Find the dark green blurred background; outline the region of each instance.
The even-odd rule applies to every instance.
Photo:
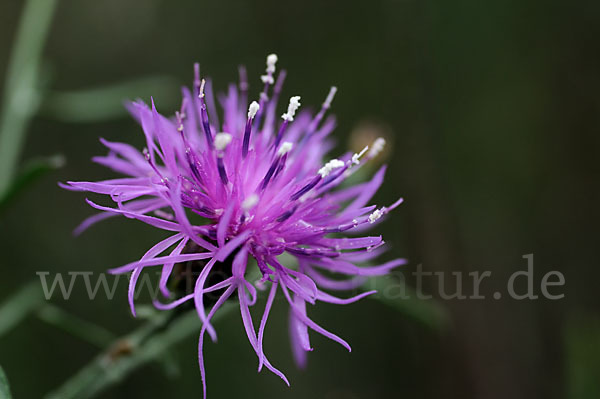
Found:
[[[353,354],[315,334],[307,371],[294,368],[288,343],[286,307],[280,303],[274,310],[265,341],[273,363],[286,372],[292,383],[291,390],[267,371],[256,376],[256,358],[246,339],[239,316],[231,315],[218,325],[219,344],[206,344],[209,396],[213,398],[561,398],[600,398],[600,297],[598,293],[598,173],[600,90],[600,1],[431,1],[267,1],[61,0],[43,50],[46,99],[29,128],[22,160],[63,153],[67,166],[44,177],[17,198],[0,216],[0,303],[35,277],[35,271],[101,271],[138,259],[162,234],[143,224],[121,219],[108,220],[75,239],[70,232],[82,219],[93,213],[80,196],[57,188],[56,181],[104,179],[114,175],[89,160],[104,151],[97,137],[143,145],[141,129],[120,110],[120,98],[106,105],[98,95],[98,109],[107,108],[104,116],[70,114],[57,105],[62,93],[90,89],[150,76],[132,96],[153,94],[160,112],[172,113],[178,105],[179,85],[191,83],[192,62],[198,61],[220,91],[237,78],[237,64],[246,64],[255,97],[267,53],[279,54],[278,67],[289,70],[283,97],[300,93],[304,104],[320,104],[332,83],[340,88],[332,109],[340,122],[336,131],[340,152],[350,143],[350,133],[367,120],[392,135],[387,179],[375,201],[386,205],[402,194],[407,201],[379,228],[394,249],[387,256],[409,257],[408,273],[421,263],[426,271],[493,271],[484,291],[490,299],[441,302],[450,316],[450,327],[438,331],[370,299],[345,307],[321,305],[310,311],[316,320],[346,338],[353,345]],[[37,398],[59,385],[96,355],[98,349],[31,316],[0,340],[0,364],[6,371],[16,398]],[[158,363],[138,370],[125,382],[102,394],[102,398],[201,396],[195,334],[174,349],[181,376],[169,380]],[[506,285],[509,274],[524,268],[523,254],[534,253],[537,288],[543,273],[555,269],[565,274],[564,300],[491,300],[491,292]],[[75,288],[75,298],[57,304],[120,335],[140,324],[130,316],[124,288],[113,301],[87,299],[82,288]],[[23,5],[22,1],[4,0],[0,4],[0,76],[4,77]]]

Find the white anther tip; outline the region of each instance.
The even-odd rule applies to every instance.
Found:
[[[271,54],[267,56],[266,63],[267,67],[266,70],[267,74],[266,76],[267,78],[271,78],[269,82],[268,83],[273,83],[271,75],[275,72],[275,66],[278,60],[278,58],[276,54]],[[261,76],[262,80],[266,83],[265,80],[265,76]]]
[[[274,78],[272,76],[268,75],[261,75],[261,81],[264,83],[273,84],[274,82]]]
[[[293,147],[293,143],[289,142],[284,142],[280,147],[278,151],[278,155],[281,156],[289,152]]]
[[[250,119],[254,118],[258,111],[260,107],[258,102],[254,101],[250,104],[248,112],[248,118]]]
[[[205,79],[202,79],[201,82],[199,90],[198,98],[203,98],[205,95],[204,91],[206,83]]]
[[[248,197],[242,202],[242,208],[247,211],[248,210],[252,208],[258,203],[259,199],[259,198],[257,194],[253,194]]]
[[[359,153],[355,153],[352,157],[351,161],[353,165],[357,165],[360,164],[360,159],[366,152],[369,148],[369,146],[365,146],[361,152]]]
[[[324,107],[326,108],[330,108],[332,102],[337,91],[338,90],[336,86],[332,86],[324,103],[323,104]]]
[[[223,132],[220,132],[215,135],[214,143],[215,147],[218,151],[221,151],[225,149],[230,142],[231,142],[232,138],[231,134]]]
[[[369,153],[369,158],[373,158],[377,156],[384,148],[386,143],[385,139],[381,137],[379,137],[373,142],[372,147]]]
[[[320,169],[319,168],[318,174],[323,178],[329,175],[333,170],[344,166],[346,164],[342,161],[337,159],[333,159],[328,162]]]
[[[299,96],[292,96],[289,103],[287,112],[282,115],[282,119],[286,120],[286,121],[290,122],[294,120],[294,116],[301,104],[300,101],[301,97]]]
[[[276,54],[272,53],[267,56],[267,66],[275,65],[278,60],[278,56]]]
[[[368,219],[370,224],[374,223],[375,222],[380,219],[383,215],[384,214],[383,209],[376,209],[374,212],[369,215]]]

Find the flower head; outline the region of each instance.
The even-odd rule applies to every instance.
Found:
[[[270,363],[263,349],[263,337],[270,310],[277,292],[281,291],[290,308],[290,332],[295,360],[302,367],[306,362],[306,351],[312,351],[308,331],[313,330],[351,349],[347,342],[309,319],[306,305],[321,302],[348,304],[373,293],[367,292],[345,300],[335,297],[324,290],[351,290],[360,287],[368,276],[382,275],[405,262],[402,258],[369,268],[355,264],[373,260],[383,251],[382,236],[340,237],[336,233],[361,231],[370,227],[401,203],[402,198],[386,208],[367,205],[383,181],[385,167],[381,168],[371,180],[354,186],[342,186],[343,181],[381,151],[385,141],[379,140],[359,153],[346,153],[334,159],[323,161],[333,145],[328,136],[336,125],[333,117],[324,118],[337,90],[333,86],[316,116],[300,110],[300,96],[291,97],[287,110],[278,121],[276,111],[285,72],[274,78],[277,55],[267,57],[266,75],[261,76],[264,87],[257,100],[247,105],[247,83],[243,72],[239,91],[233,84],[220,99],[223,109],[223,122],[219,121],[210,82],[202,79],[196,64],[193,91],[183,87],[182,107],[171,119],[159,114],[153,101],[150,107],[140,101],[129,104],[129,110],[142,127],[147,147],[141,152],[130,145],[100,140],[109,150],[109,155],[93,158],[97,162],[126,176],[121,178],[94,182],[68,182],[65,188],[108,195],[116,205],[112,208],[86,201],[101,212],[82,223],[77,232],[106,217],[121,215],[138,220],[168,232],[169,236],[152,247],[138,261],[110,270],[114,274],[132,272],[129,296],[131,310],[136,315],[133,300],[137,280],[144,268],[161,266],[160,290],[168,304],[155,300],[157,309],[170,309],[189,301],[193,303],[203,324],[200,334],[200,366],[203,382],[205,373],[202,355],[203,337],[207,331],[214,341],[217,334],[210,320],[228,298],[237,296],[243,323],[250,343],[259,358],[259,370],[264,366],[288,382],[284,375]],[[195,261],[200,270],[192,291],[174,298],[168,285],[177,264]],[[257,330],[249,310],[256,303],[257,289],[270,285],[269,295]],[[296,265],[283,264],[279,256],[286,253],[296,259]],[[219,292],[217,301],[207,302],[207,294]],[[223,278],[213,279],[216,269],[225,274]]]

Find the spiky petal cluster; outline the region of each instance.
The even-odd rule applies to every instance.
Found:
[[[323,328],[308,317],[306,304],[321,302],[348,304],[374,292],[369,292],[347,299],[334,297],[322,290],[352,290],[360,287],[368,276],[385,274],[405,261],[399,259],[375,266],[356,266],[374,259],[384,250],[381,235],[349,238],[331,237],[333,233],[363,231],[401,203],[401,199],[387,208],[367,204],[383,181],[385,167],[381,168],[370,181],[341,189],[340,184],[380,150],[384,143],[379,139],[369,153],[367,148],[357,154],[348,153],[326,162],[322,161],[333,145],[328,136],[336,125],[333,116],[322,121],[336,91],[334,86],[316,116],[306,111],[298,112],[301,97],[293,96],[279,123],[276,116],[278,100],[285,76],[283,71],[274,79],[276,56],[269,55],[265,75],[261,76],[264,87],[258,98],[248,106],[245,72],[241,73],[240,91],[233,85],[219,98],[223,111],[223,122],[219,120],[210,82],[202,79],[196,64],[193,92],[184,87],[181,110],[171,119],[158,114],[153,101],[150,107],[140,101],[129,104],[129,110],[141,125],[146,138],[146,148],[141,152],[127,144],[100,140],[109,150],[109,155],[93,158],[97,162],[127,177],[96,182],[68,182],[65,188],[108,195],[117,206],[106,207],[87,200],[90,205],[102,212],[84,221],[77,232],[98,221],[117,214],[135,219],[171,233],[168,237],[153,246],[139,260],[112,270],[114,274],[131,272],[129,296],[131,310],[135,314],[133,300],[137,280],[145,268],[161,265],[160,291],[171,303],[154,302],[158,308],[167,310],[192,300],[203,324],[199,341],[200,365],[203,383],[205,372],[202,356],[203,337],[207,331],[214,341],[217,337],[210,320],[227,299],[237,293],[243,323],[250,343],[259,358],[259,371],[264,365],[287,382],[284,375],[270,364],[263,349],[263,338],[268,316],[278,290],[290,305],[290,332],[295,360],[302,367],[306,362],[306,352],[311,350],[308,329],[314,330],[350,349],[346,341]],[[174,299],[167,285],[176,264],[191,261],[204,261],[192,293]],[[256,303],[257,287],[270,285],[269,294],[257,332],[249,309]],[[230,264],[227,279],[211,285],[207,283],[214,268]],[[251,256],[263,277],[257,282],[247,267]],[[211,307],[205,306],[205,295],[212,292],[223,292]],[[297,266],[283,265],[279,258],[285,252],[297,260]],[[191,213],[202,216],[203,224],[191,223]]]

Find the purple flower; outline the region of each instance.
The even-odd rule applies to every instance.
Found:
[[[385,166],[370,181],[352,186],[341,186],[345,180],[380,152],[386,141],[379,139],[358,154],[346,153],[335,159],[321,161],[333,146],[328,136],[336,126],[333,116],[323,120],[337,89],[333,86],[316,116],[307,111],[298,112],[300,96],[293,96],[280,122],[276,116],[278,100],[285,76],[284,70],[274,79],[277,55],[268,55],[266,73],[261,77],[264,87],[257,100],[247,104],[248,88],[244,68],[240,69],[239,89],[232,85],[218,98],[223,110],[223,123],[219,121],[211,83],[200,78],[199,67],[195,64],[193,93],[184,87],[181,110],[171,119],[158,113],[153,102],[151,108],[140,101],[129,104],[128,109],[141,125],[146,139],[146,148],[141,152],[127,144],[100,140],[109,150],[109,155],[93,158],[97,162],[127,177],[96,182],[69,182],[64,188],[109,195],[116,207],[106,207],[87,200],[91,206],[102,212],[83,221],[75,232],[80,232],[95,222],[116,215],[124,215],[169,232],[170,236],[153,246],[138,261],[110,270],[115,274],[131,272],[129,302],[135,316],[134,294],[137,281],[143,269],[161,265],[160,292],[170,303],[154,302],[158,309],[170,309],[192,301],[203,324],[199,342],[199,362],[206,395],[205,372],[202,355],[203,339],[206,332],[216,341],[216,334],[210,320],[228,298],[237,296],[244,326],[251,345],[259,359],[259,372],[264,366],[288,382],[285,376],[270,363],[263,349],[263,336],[270,309],[279,289],[289,304],[289,325],[294,357],[299,366],[306,365],[306,352],[312,350],[308,330],[313,330],[351,349],[346,341],[323,328],[308,317],[306,304],[321,302],[349,304],[375,292],[369,291],[345,300],[335,297],[322,290],[354,290],[361,286],[368,276],[383,275],[406,261],[398,259],[376,266],[357,266],[356,263],[370,262],[385,250],[381,236],[343,238],[338,234],[363,232],[400,204],[402,199],[385,208],[367,205],[383,181]],[[186,262],[200,267],[192,292],[174,296],[169,288],[177,267]],[[249,310],[256,303],[257,288],[264,289],[270,285],[268,297],[257,331]],[[248,267],[249,258],[254,259],[262,278],[257,282]],[[296,259],[296,266],[285,265],[277,258],[285,252]],[[209,304],[207,297],[218,292],[217,300]]]

